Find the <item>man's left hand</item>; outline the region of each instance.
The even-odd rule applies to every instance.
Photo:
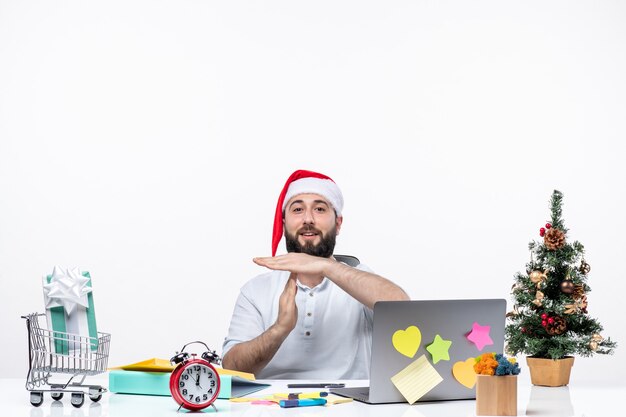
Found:
[[[272,270],[279,270],[288,271],[299,274],[318,274],[324,276],[326,269],[334,261],[328,258],[318,257],[302,253],[288,253],[288,254],[272,257],[262,257],[254,258],[253,261],[257,264]]]

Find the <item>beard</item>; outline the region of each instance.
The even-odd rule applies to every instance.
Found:
[[[285,235],[287,252],[303,253],[314,256],[328,258],[332,256],[336,241],[337,231],[336,226],[325,235],[319,230],[311,226],[305,226],[298,230],[294,236],[285,230],[284,237]],[[319,243],[307,242],[303,245],[298,241],[298,236],[303,232],[312,232],[317,233],[320,238]]]

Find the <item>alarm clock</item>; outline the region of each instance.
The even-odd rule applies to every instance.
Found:
[[[212,405],[216,412],[217,410],[212,403],[217,399],[220,388],[220,379],[218,374],[212,363],[219,364],[220,360],[219,356],[204,343],[199,341],[195,341],[184,345],[180,352],[171,358],[170,362],[176,366],[171,375],[170,380],[170,390],[173,398],[179,406],[179,411],[181,407],[193,411],[197,411]],[[184,351],[187,346],[196,343],[204,345],[207,350],[201,354],[201,358],[197,358],[195,354],[190,354]]]

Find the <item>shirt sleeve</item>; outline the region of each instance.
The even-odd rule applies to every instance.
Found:
[[[264,330],[263,322],[261,312],[245,294],[242,289],[239,295],[235,305],[231,320],[228,334],[224,341],[222,353],[222,358],[234,345],[251,340],[260,335]]]

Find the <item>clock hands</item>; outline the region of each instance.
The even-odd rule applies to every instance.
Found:
[[[201,390],[202,388],[202,386],[201,388],[199,380],[200,378],[200,373],[198,373],[196,380],[196,386],[200,388]]]

